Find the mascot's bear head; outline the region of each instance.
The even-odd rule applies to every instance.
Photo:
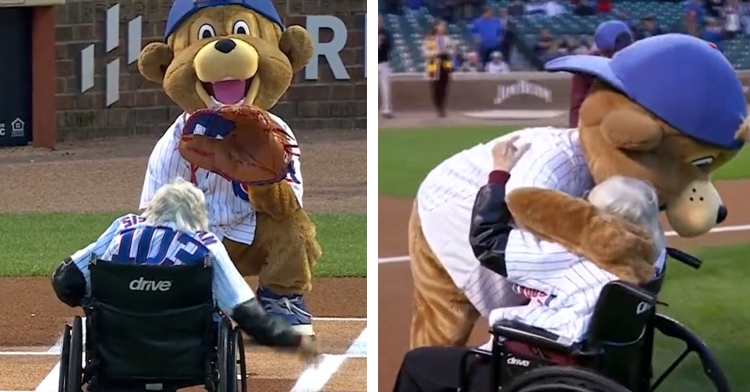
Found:
[[[622,175],[646,180],[653,184],[672,227],[680,236],[691,237],[706,233],[726,218],[727,211],[710,179],[712,173],[733,158],[750,136],[750,128],[746,122],[747,108],[742,85],[729,61],[714,45],[694,37],[677,34],[667,34],[639,41],[617,53],[612,59],[594,56],[570,56],[553,60],[546,65],[547,70],[588,74],[595,77],[596,81],[580,112],[579,129],[582,145],[594,180],[598,183],[613,175]]]
[[[285,28],[271,0],[176,0],[172,6],[167,20],[164,41],[149,44],[140,53],[138,64],[141,74],[149,80],[162,84],[167,95],[186,112],[190,113],[203,108],[212,108],[230,105],[252,105],[268,110],[274,105],[290,86],[294,73],[302,69],[311,58],[313,47],[309,34],[301,26],[292,26]]]

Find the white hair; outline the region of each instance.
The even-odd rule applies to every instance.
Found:
[[[666,245],[665,237],[659,221],[660,214],[658,197],[654,188],[647,182],[632,178],[620,176],[613,176],[594,187],[588,195],[588,200],[597,207],[606,212],[620,217],[647,230],[654,242],[658,254]]]
[[[188,232],[205,231],[208,227],[208,216],[206,208],[205,197],[202,191],[191,183],[181,178],[177,178],[172,182],[159,188],[143,213],[146,222],[157,225],[171,223],[175,225],[175,229]]]

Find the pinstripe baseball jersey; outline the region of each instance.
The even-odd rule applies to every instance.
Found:
[[[255,212],[250,203],[246,185],[231,181],[204,169],[191,170],[191,165],[178,153],[178,143],[188,115],[183,113],[175,121],[157,143],[149,159],[140,201],[140,209],[144,209],[160,187],[179,177],[192,181],[205,194],[211,232],[215,233],[220,239],[225,236],[232,240],[250,245],[254,239],[256,224]],[[286,180],[291,186],[301,207],[303,192],[303,184],[299,156],[294,156]],[[279,124],[292,139],[292,143],[296,145],[296,139],[289,126],[277,116],[269,113],[270,117]],[[197,124],[195,134],[202,134],[206,129]],[[299,154],[298,148],[295,153]]]
[[[514,288],[531,299],[529,304],[524,306],[506,307],[496,309],[490,312],[489,321],[491,325],[502,319],[518,320],[526,324],[547,330],[575,342],[582,340],[588,328],[593,311],[602,289],[607,283],[619,279],[592,262],[569,252],[557,244],[551,243],[536,247],[533,253],[534,245],[528,243],[524,253],[507,254],[508,264],[514,266],[508,269],[508,279],[516,284]],[[666,261],[666,249],[662,249],[655,263],[655,278],[659,278],[663,272]],[[558,267],[553,273],[547,267],[551,262]]]
[[[213,258],[213,288],[217,307],[227,314],[231,314],[235,306],[254,298],[254,293],[244,280],[232,262],[224,246],[217,236],[209,232],[198,232],[192,233],[177,231],[170,223],[157,226],[146,223],[144,217],[133,214],[127,214],[115,220],[97,240],[86,247],[74,253],[70,258],[83,275],[87,283],[87,294],[91,293],[89,265],[92,255],[96,255],[101,260],[116,263],[129,263],[133,261],[138,264],[171,266],[202,262],[207,255]]]
[[[593,182],[580,145],[578,131],[574,129],[559,129],[546,127],[523,129],[460,152],[445,160],[431,171],[420,186],[418,193],[419,212],[428,212],[447,203],[453,203],[460,199],[472,204],[480,187],[486,184],[488,176],[493,166],[491,150],[497,142],[509,138],[512,134],[521,136],[516,142],[517,146],[530,145],[530,148],[511,171],[511,177],[506,187],[508,193],[519,187],[538,187],[555,189],[574,196],[581,196],[593,188]]]

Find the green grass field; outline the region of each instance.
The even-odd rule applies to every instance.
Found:
[[[378,165],[379,173],[378,184],[380,193],[396,197],[411,198],[426,174],[436,165],[456,152],[493,139],[503,134],[517,129],[517,127],[468,127],[462,128],[447,127],[434,129],[380,129],[378,135]],[[745,148],[742,153],[715,174],[714,179],[733,179],[750,177],[750,150]]]
[[[750,285],[750,271],[747,267],[750,244],[706,248],[696,253],[704,262],[702,268],[696,271],[675,261],[669,261],[667,277],[660,299],[670,305],[660,308],[660,312],[671,316],[692,330],[702,338],[720,361],[735,391],[750,391],[750,373],[746,371],[750,349],[750,334],[746,328],[750,323],[750,307],[745,305]],[[696,356],[691,355],[667,380],[658,390],[673,392],[703,392],[711,390]],[[662,370],[682,352],[684,345],[668,338],[657,339],[656,360],[657,370]]]
[[[90,214],[54,213],[37,214],[0,214],[0,236],[3,240],[2,255],[0,259],[0,276],[41,276],[50,274],[57,264],[74,252],[94,241],[121,213]],[[319,214],[312,217],[317,226],[318,238],[324,253],[323,257],[313,272],[316,277],[366,277],[366,216],[362,214]]]

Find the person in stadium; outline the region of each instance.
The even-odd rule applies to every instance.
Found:
[[[594,37],[594,46],[591,53],[610,58],[616,53],[634,42],[634,36],[627,24],[619,20],[612,20],[601,23],[597,28]],[[578,74],[574,74],[571,83],[571,90],[569,116],[569,126],[572,128],[577,128],[580,108],[590,89],[593,82],[594,78],[586,75]]]
[[[64,260],[54,272],[51,278],[51,284],[59,300],[72,307],[78,307],[91,290],[89,263],[94,254],[101,260],[116,263],[128,263],[169,266],[202,263],[206,255],[214,259],[213,279],[214,294],[217,307],[235,321],[239,327],[259,344],[295,350],[307,360],[314,360],[318,355],[317,345],[312,337],[302,335],[296,331],[283,319],[267,314],[230,259],[227,251],[221,241],[213,234],[207,231],[208,217],[204,193],[188,181],[179,178],[161,187],[141,215],[128,214],[116,219],[97,240]]]
[[[423,43],[423,52],[426,62],[426,71],[431,83],[431,92],[434,105],[439,117],[445,117],[447,98],[451,77],[453,70],[453,57],[455,53],[455,45],[451,37],[446,34],[446,24],[442,21],[436,21],[431,30],[425,37]]]
[[[391,88],[391,76],[390,59],[392,47],[392,38],[390,32],[385,28],[382,16],[379,16],[378,41],[378,79],[380,88],[381,110],[382,116],[386,118],[392,118]]]

